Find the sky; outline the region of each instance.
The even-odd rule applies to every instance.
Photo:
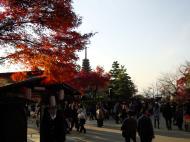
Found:
[[[98,65],[103,67],[106,71],[110,70],[113,62],[118,61],[121,65],[125,65],[127,72],[131,77],[140,92],[150,86],[164,73],[168,73],[176,71],[181,64],[185,64],[185,61],[190,61],[190,0],[73,0],[73,7],[75,12],[82,17],[83,21],[82,25],[77,29],[82,33],[97,32],[97,34],[91,38],[91,42],[88,46],[88,58],[93,69],[95,69]],[[84,51],[79,53],[80,59],[78,63],[82,66],[82,59],[84,59]],[[14,66],[15,70],[21,67]],[[0,50],[0,55],[3,54]],[[0,71],[3,69],[0,66]]]
[[[170,73],[176,71],[180,65],[185,64],[185,61],[190,61],[190,0],[80,0],[78,1],[74,0],[73,6],[75,12],[83,18],[83,22],[79,29],[80,32],[84,33],[93,32],[98,32],[95,36],[91,38],[91,44],[88,45],[88,58],[93,69],[98,65],[102,66],[108,72],[111,68],[113,61],[118,61],[121,65],[125,65],[127,72],[137,86],[139,91],[145,89],[155,82],[163,73]],[[79,54],[81,60],[78,62],[81,64],[84,57],[84,51]]]

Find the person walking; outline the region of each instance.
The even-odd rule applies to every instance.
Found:
[[[125,142],[130,142],[130,140],[131,138],[133,142],[136,142],[136,137],[137,125],[137,121],[134,116],[134,112],[130,111],[128,113],[128,117],[125,118],[121,127],[122,132],[122,136],[125,138]]]
[[[118,101],[114,106],[113,110],[114,116],[114,117],[116,124],[119,124],[119,119],[120,107],[120,103]]]
[[[86,133],[86,128],[84,127],[86,120],[86,114],[85,110],[82,109],[82,105],[81,107],[78,111],[79,127],[79,132],[85,131],[83,132]]]
[[[168,102],[164,105],[163,109],[163,113],[162,111],[163,115],[163,116],[165,119],[167,129],[170,130],[172,129],[172,110],[171,106],[169,102]]]
[[[179,130],[182,130],[183,120],[183,114],[184,114],[183,110],[183,106],[182,105],[178,105],[176,111],[175,116],[176,114],[176,125],[177,125]]]
[[[150,116],[146,108],[145,110],[144,108],[142,116],[139,118],[137,127],[138,133],[140,137],[140,141],[143,142],[152,142],[152,140],[154,137],[154,132],[152,124],[152,122],[149,116]]]
[[[66,138],[66,133],[65,128],[66,130],[65,120],[63,116],[63,111],[61,110],[56,110],[58,109],[55,106],[51,107],[50,107],[44,110],[44,114],[42,120],[41,130],[44,130],[40,132],[42,133],[41,136],[42,136],[41,141],[44,142],[65,142]]]
[[[126,117],[127,117],[128,107],[127,103],[124,101],[123,103],[122,101],[121,108],[121,121],[123,122]]]
[[[154,122],[154,128],[158,128],[159,130],[160,126],[159,128],[160,120],[160,107],[158,103],[156,101],[154,108],[153,108]]]
[[[73,127],[75,127],[78,132],[79,130],[78,126],[79,127],[78,121],[79,123],[78,116],[78,111],[77,113],[78,109],[78,104],[74,103],[73,103],[71,107],[71,111],[72,115],[71,118],[72,116],[71,123],[70,131],[72,131]]]
[[[103,125],[104,116],[104,112],[102,106],[97,106],[96,115],[97,121],[97,125],[98,127],[102,127]]]

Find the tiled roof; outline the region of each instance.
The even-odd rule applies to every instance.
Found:
[[[25,85],[35,85],[33,86],[41,84],[40,82],[44,79],[45,79],[45,77],[41,77],[40,78],[39,73],[31,72],[26,72],[27,74],[27,78],[25,80],[19,81],[15,81],[11,79],[11,75],[16,72],[11,72],[7,73],[0,73],[0,90],[9,90],[9,88],[17,87]],[[79,91],[64,83],[62,84],[57,84],[43,85],[45,86],[49,88],[49,87],[53,89],[58,88],[63,88],[67,90],[65,91],[67,91],[74,95],[74,94],[76,95],[80,95]]]
[[[11,75],[17,73],[21,73],[19,72],[9,72],[5,73],[0,73],[0,87],[1,87],[13,84],[20,82],[21,81],[13,81],[15,80],[11,79]],[[34,77],[36,77],[36,75],[29,71],[30,72],[24,72],[28,75],[27,76],[26,80],[30,79]]]

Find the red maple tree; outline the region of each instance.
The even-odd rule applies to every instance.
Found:
[[[17,72],[12,74],[11,75],[11,79],[14,81],[22,81],[26,79],[27,77],[27,73],[25,72]]]
[[[80,17],[74,13],[72,5],[72,0],[1,0],[0,3],[1,8],[0,15],[0,42],[2,46],[0,48],[7,51],[6,56],[2,57],[1,56],[1,60],[7,60],[11,63],[19,63],[24,64],[27,69],[31,70],[37,68],[43,70],[43,74],[47,77],[47,82],[64,82],[71,79],[75,75],[76,71],[76,62],[78,59],[77,52],[83,49],[85,45],[89,43],[89,38],[93,35],[92,33],[84,34],[79,33],[76,29],[81,23],[81,17]]]
[[[190,67],[188,66],[184,66],[185,68],[183,72],[182,70],[183,75],[182,73],[182,77],[181,77],[176,81],[177,87],[177,92],[176,92],[178,97],[180,97],[184,99],[190,98]]]
[[[110,79],[110,74],[105,72],[103,68],[98,66],[97,66],[96,70],[91,71],[87,71],[83,70],[79,71],[76,77],[72,80],[67,83],[69,84],[80,91],[84,96],[85,92],[90,91],[94,92],[95,96],[98,90],[106,88],[109,83]]]
[[[176,81],[177,87],[177,93],[176,91],[177,95],[182,96],[186,95],[185,94],[185,86],[186,78],[184,77],[182,77]]]

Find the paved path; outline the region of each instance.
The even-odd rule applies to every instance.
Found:
[[[114,121],[105,121],[104,126],[105,127],[99,128],[96,125],[96,121],[88,121],[86,126],[87,130],[87,133],[85,134],[80,134],[75,132],[67,137],[70,137],[76,140],[76,142],[112,142],[110,141],[117,142],[124,142],[124,140],[122,136],[121,137],[121,133],[120,129],[121,125],[115,124]],[[190,132],[187,132],[175,130],[169,131],[165,129],[155,129],[156,138],[152,141],[155,142],[190,142]],[[140,142],[139,139],[138,135],[137,138],[137,142]]]
[[[69,134],[67,136],[67,142],[124,142],[124,140],[122,136],[121,137],[121,132],[120,130],[121,124],[115,124],[113,120],[109,120],[104,122],[104,127],[100,128],[99,129],[96,125],[96,121],[92,120],[94,121],[87,121],[86,127],[87,129],[87,134],[79,133],[74,130]],[[188,132],[180,131],[175,128],[171,131],[166,130],[163,126],[161,129],[155,129],[156,138],[152,141],[155,142],[190,142],[190,132]],[[39,142],[39,135],[38,131],[34,128],[29,128],[28,135],[28,142]],[[137,138],[137,142],[140,142],[139,139],[138,135]]]

